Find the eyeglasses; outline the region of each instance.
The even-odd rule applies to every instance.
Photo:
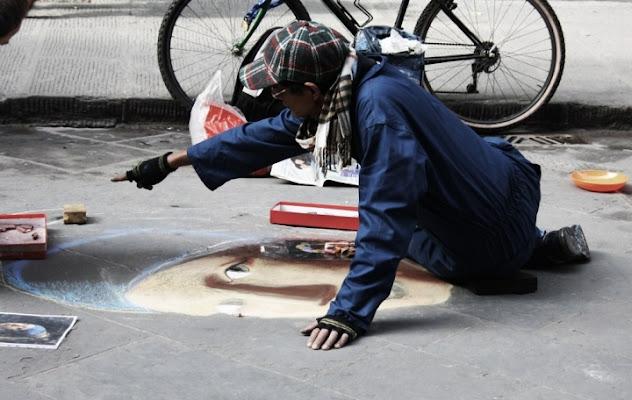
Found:
[[[271,87],[271,96],[275,99],[277,99],[284,93],[290,88],[288,87],[284,88],[279,90],[279,88]]]

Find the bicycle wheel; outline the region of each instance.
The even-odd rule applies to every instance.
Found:
[[[282,27],[297,19],[310,20],[309,15],[300,0],[285,0],[285,4],[269,10],[242,51],[236,55],[232,48],[244,35],[242,21],[247,11],[256,3],[252,0],[174,0],[164,17],[160,27],[158,41],[158,64],[164,83],[172,96],[188,109],[192,107],[196,96],[202,91],[214,73],[221,69],[224,89],[224,96],[227,102],[231,99],[239,67],[244,56],[260,35],[273,26]]]
[[[482,133],[490,133],[509,129],[524,121],[551,99],[561,79],[565,57],[565,46],[561,26],[553,10],[545,0],[432,0],[420,17],[414,31],[427,44],[424,86],[461,118],[464,122]],[[451,5],[455,17],[481,41],[476,44],[441,8],[441,3]],[[473,60],[472,55],[485,56]],[[457,59],[458,55],[470,58]]]

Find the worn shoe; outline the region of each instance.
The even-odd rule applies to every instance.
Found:
[[[590,260],[590,253],[588,245],[582,229],[580,225],[572,225],[574,226],[561,228],[557,231],[553,231],[546,233],[541,244],[534,254],[538,256],[539,260],[538,264],[559,264],[571,262],[580,262]]]
[[[560,241],[563,243],[562,247],[566,257],[565,261],[586,261],[590,259],[590,251],[583,231],[580,225],[573,225],[573,226],[560,229],[559,232]]]
[[[570,227],[564,227],[557,231],[552,231],[545,234],[541,243],[535,250],[530,260],[524,268],[539,268],[571,262],[584,262],[590,260],[590,253],[588,245],[582,229],[580,225],[574,225]]]

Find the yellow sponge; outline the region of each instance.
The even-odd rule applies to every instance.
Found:
[[[63,208],[63,220],[64,224],[85,224],[87,221],[86,209],[85,205],[81,204],[66,204]]]

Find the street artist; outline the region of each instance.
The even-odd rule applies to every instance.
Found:
[[[313,349],[341,348],[367,331],[380,304],[389,296],[401,258],[410,257],[439,277],[448,281],[510,277],[525,267],[589,260],[590,254],[581,226],[575,225],[546,233],[535,226],[540,200],[540,167],[527,160],[507,142],[499,138],[481,138],[434,97],[383,59],[374,60],[358,55],[338,32],[314,22],[297,21],[275,34],[263,49],[263,56],[240,69],[240,81],[250,89],[271,88],[273,95],[287,107],[280,115],[234,128],[183,150],[142,162],[130,171],[113,177],[113,181],[134,181],[139,188],[151,189],[179,167],[191,164],[203,183],[213,191],[229,180],[246,176],[253,171],[291,157],[310,151],[325,174],[329,165],[346,166],[354,158],[361,165],[359,180],[359,228],[350,269],[326,315],[307,325],[301,332],[309,337],[307,345]]]

